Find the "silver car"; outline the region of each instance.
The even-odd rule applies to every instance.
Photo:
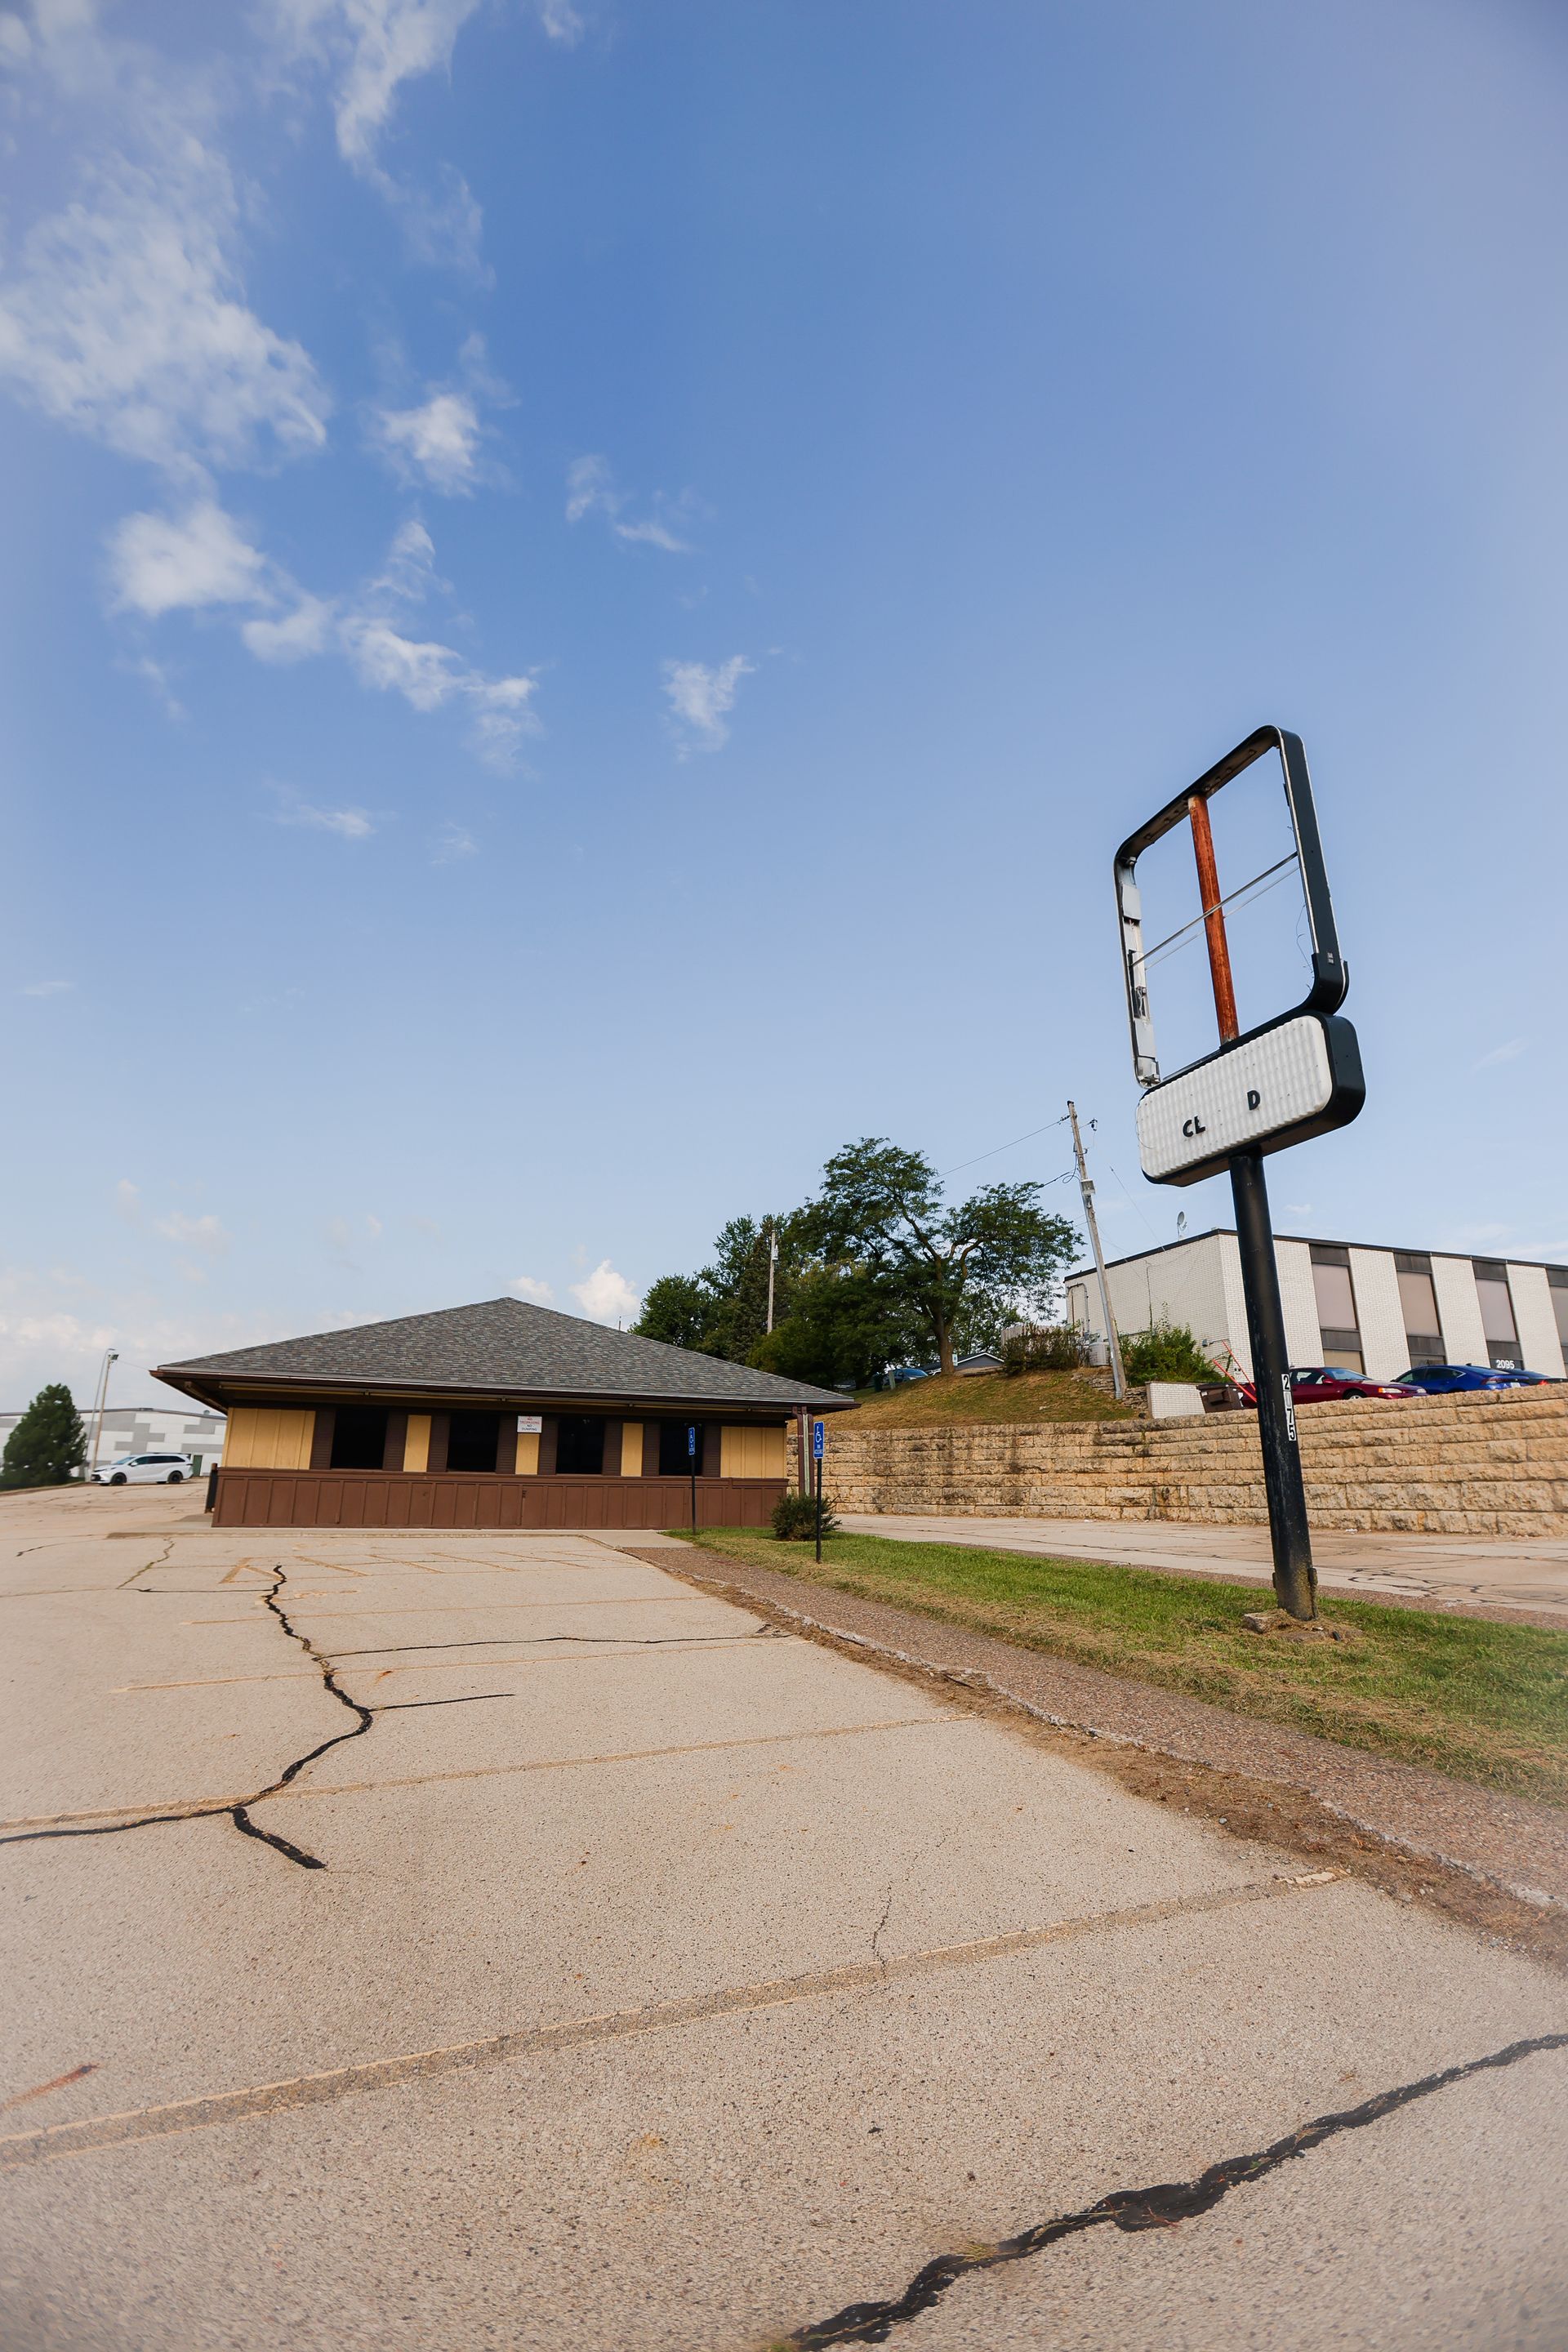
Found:
[[[193,1459],[186,1454],[160,1452],[140,1454],[118,1458],[91,1471],[89,1482],[118,1486],[134,1483],[179,1483],[192,1476],[194,1470]]]

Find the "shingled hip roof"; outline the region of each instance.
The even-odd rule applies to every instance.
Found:
[[[254,1382],[410,1389],[634,1399],[652,1404],[790,1410],[798,1406],[844,1409],[850,1401],[839,1394],[505,1297],[473,1305],[322,1333],[163,1366],[153,1375],[186,1393]]]

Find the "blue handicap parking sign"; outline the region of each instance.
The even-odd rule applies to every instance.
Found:
[[[697,1431],[695,1425],[689,1425],[688,1435],[688,1447],[689,1456],[695,1456],[697,1449]]]
[[[812,1451],[814,1458],[820,1460],[824,1456],[825,1447],[825,1423],[819,1419],[813,1422]]]

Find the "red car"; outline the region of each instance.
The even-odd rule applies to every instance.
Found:
[[[1379,1382],[1341,1368],[1321,1367],[1309,1369],[1293,1368],[1291,1373],[1293,1402],[1298,1405],[1317,1402],[1355,1398],[1398,1399],[1423,1395],[1423,1390],[1402,1382]],[[1240,1381],[1235,1385],[1247,1404],[1256,1406],[1256,1390],[1251,1382]]]

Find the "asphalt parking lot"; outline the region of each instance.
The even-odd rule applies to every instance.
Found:
[[[1514,2047],[1568,2033],[1568,1985],[1535,1964],[1368,1889],[1143,1801],[993,1718],[787,1633],[596,1538],[212,1533],[186,1497],[135,1491],[7,1498],[0,1530],[8,1693],[5,1738],[4,2327],[15,2352],[672,2347],[888,2341],[921,2352],[955,2347],[1559,2347],[1568,2336],[1568,2257],[1559,2216],[1568,2147],[1568,2046]],[[1198,2192],[1141,2197],[1217,2168]]]

